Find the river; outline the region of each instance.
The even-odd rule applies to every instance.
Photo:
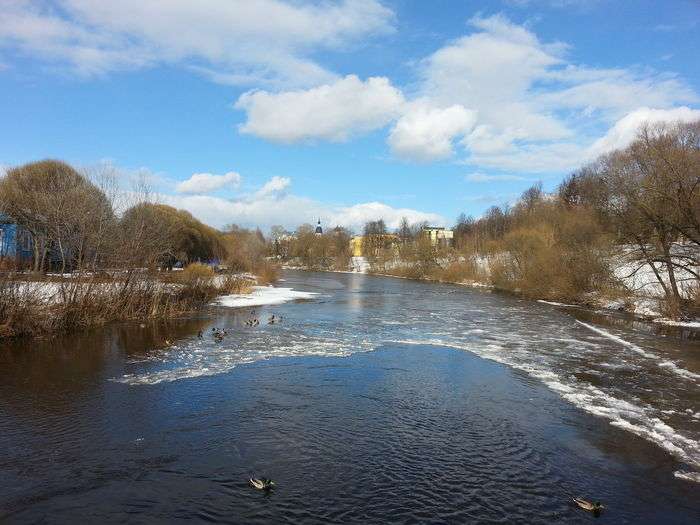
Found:
[[[278,304],[240,308],[218,305],[187,319],[146,325],[122,323],[68,337],[4,344],[0,357],[0,519],[11,523],[205,522],[238,523],[587,523],[593,517],[571,505],[570,496],[581,495],[602,501],[606,508],[600,519],[614,523],[699,523],[700,507],[700,342],[653,334],[634,325],[607,322],[586,312],[463,287],[362,275],[286,271],[278,290],[263,296]],[[272,477],[278,486],[268,495],[246,485],[254,475]],[[210,328],[225,328],[229,335],[217,343]],[[253,308],[262,325],[246,326]]]

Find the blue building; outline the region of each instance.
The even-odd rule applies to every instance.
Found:
[[[16,267],[24,267],[31,264],[33,256],[32,238],[29,232],[6,215],[0,214],[0,266],[10,265]]]

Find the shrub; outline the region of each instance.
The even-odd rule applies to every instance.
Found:
[[[452,261],[447,267],[436,272],[436,279],[446,282],[459,283],[469,280],[475,281],[480,279],[475,263],[470,259],[462,261]]]
[[[179,280],[187,286],[200,286],[206,284],[210,284],[215,274],[214,270],[210,266],[200,263],[193,263],[185,267],[179,275]]]
[[[264,259],[255,266],[254,272],[260,284],[269,284],[274,282],[279,279],[279,266],[269,261]]]
[[[251,280],[234,274],[227,274],[229,275],[219,276],[219,282],[217,286],[220,292],[231,294],[247,294],[251,292],[253,283]]]

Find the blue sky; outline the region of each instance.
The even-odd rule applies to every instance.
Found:
[[[364,221],[382,217],[393,226],[403,217],[451,225],[461,211],[477,216],[490,206],[510,202],[537,180],[550,190],[571,170],[613,148],[628,144],[641,122],[700,119],[700,2],[688,0],[511,0],[484,2],[460,1],[349,0],[334,2],[292,0],[123,0],[114,3],[89,0],[1,0],[0,15],[0,166],[11,166],[46,157],[60,158],[87,169],[111,169],[126,186],[134,177],[145,177],[158,200],[186,209],[213,226],[235,223],[246,226],[282,224],[289,228],[321,218],[328,225],[340,224],[358,229]]]

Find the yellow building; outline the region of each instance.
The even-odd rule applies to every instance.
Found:
[[[377,255],[375,254],[369,254],[365,253],[365,242],[366,236],[360,236],[362,235],[352,237],[349,242],[351,252],[353,257],[361,257],[371,255]],[[376,246],[380,246],[384,245],[385,248],[391,247],[397,250],[399,239],[397,235],[391,234],[372,234],[372,238],[378,238],[377,242],[373,243]]]
[[[355,236],[350,239],[350,250],[353,257],[362,257],[363,255],[362,247],[363,243],[363,236]]]

